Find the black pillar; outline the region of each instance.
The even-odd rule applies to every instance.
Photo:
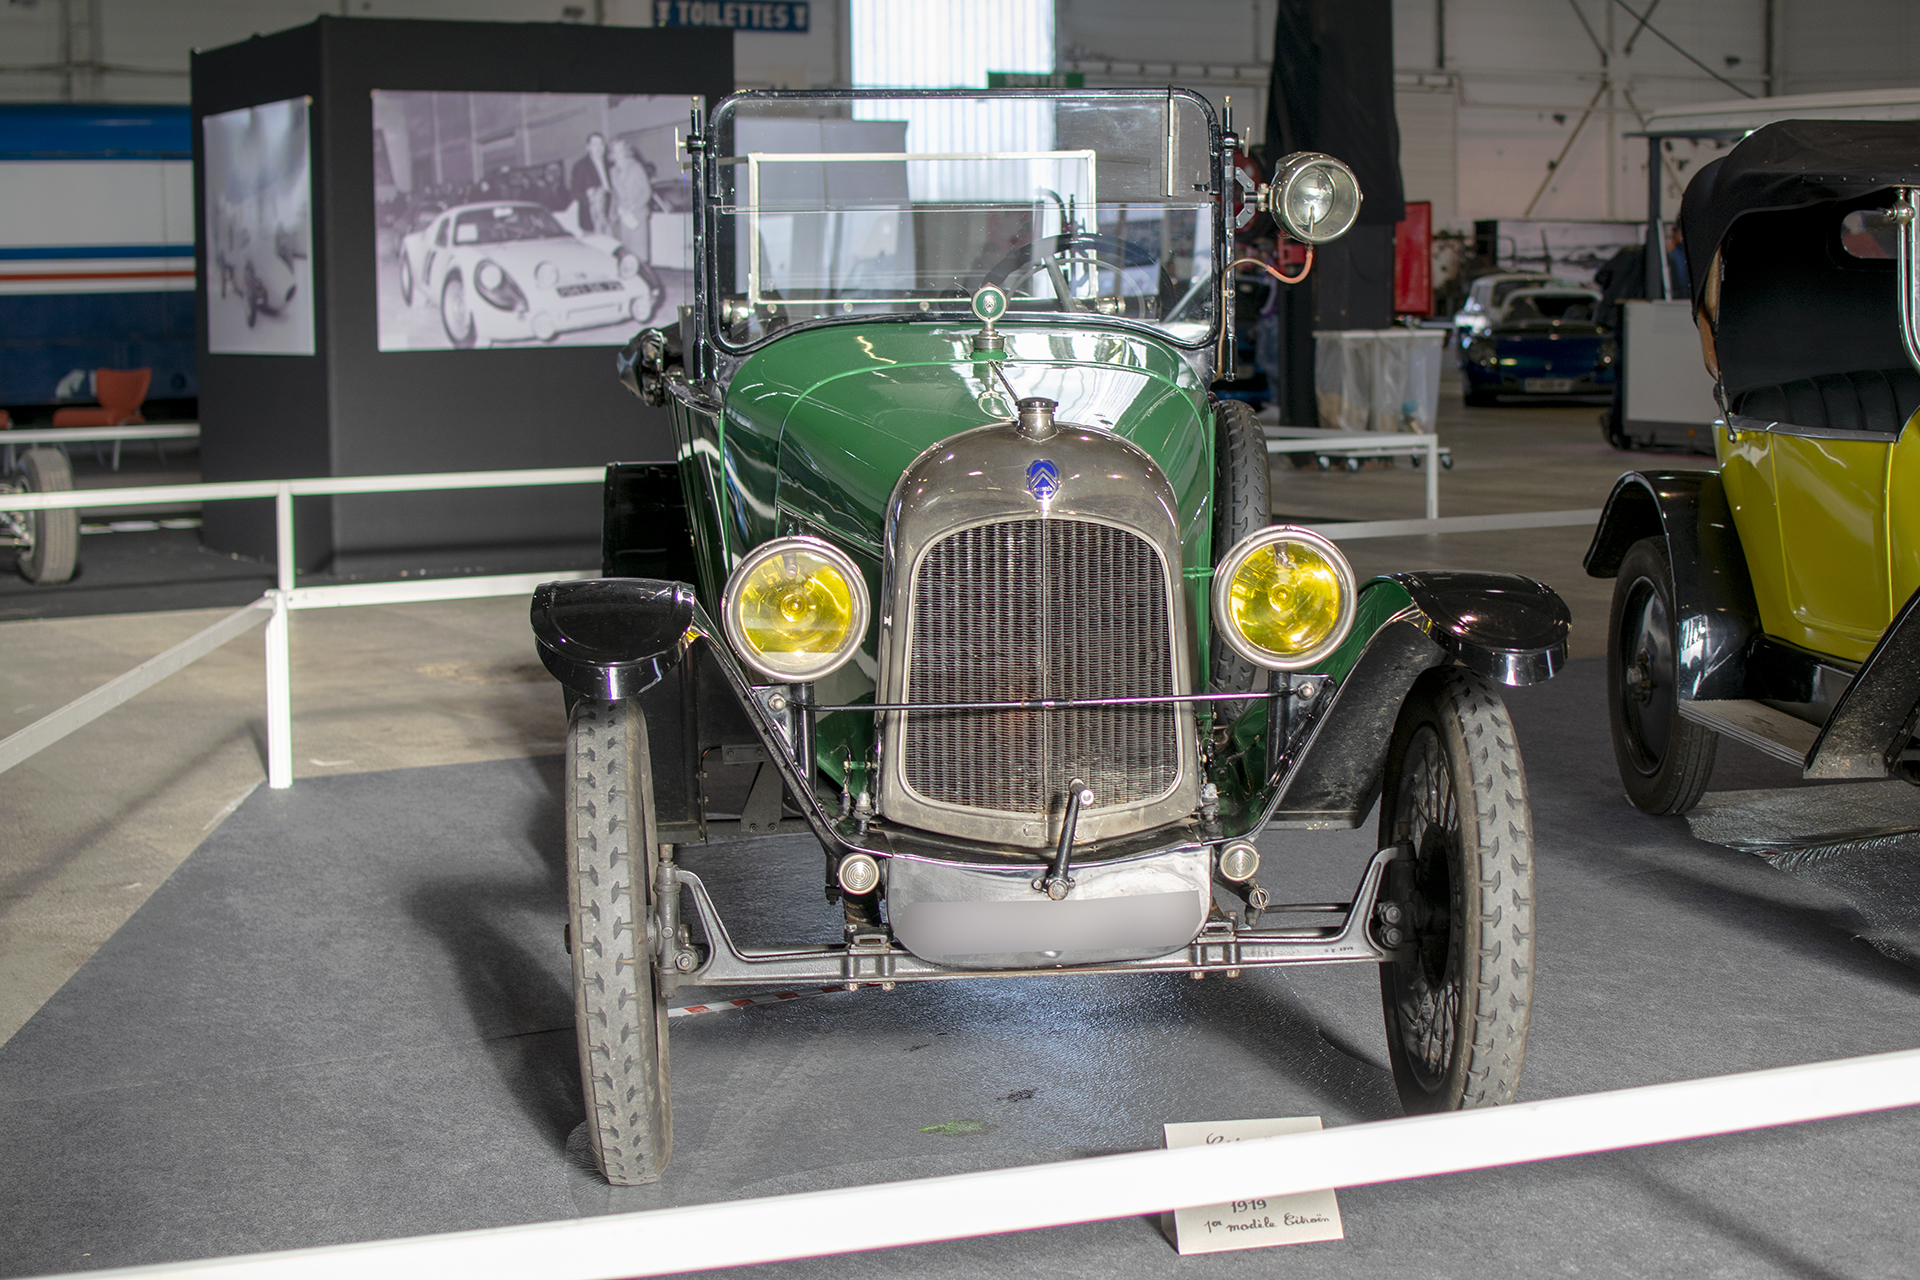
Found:
[[[1391,0],[1279,0],[1266,147],[1270,159],[1300,150],[1325,151],[1351,166],[1365,197],[1356,227],[1341,240],[1318,248],[1314,270],[1306,284],[1289,288],[1280,314],[1284,380],[1277,399],[1288,424],[1316,426],[1318,419],[1313,374],[1314,329],[1382,328],[1392,322],[1393,228],[1405,215],[1394,99]]]

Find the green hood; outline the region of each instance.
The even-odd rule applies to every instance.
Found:
[[[752,544],[804,524],[856,552],[878,559],[888,497],[902,472],[921,452],[952,435],[1013,415],[1008,393],[988,361],[975,361],[970,348],[973,327],[881,323],[828,326],[778,340],[746,360],[728,387],[724,445],[730,485],[739,504],[731,525]],[[1028,328],[1005,328],[1006,352],[1000,366],[1017,394],[1055,399],[1060,421],[1106,428],[1144,449],[1166,473],[1181,507],[1188,570],[1208,567],[1213,443],[1204,387],[1173,349],[1141,336],[1060,326]]]

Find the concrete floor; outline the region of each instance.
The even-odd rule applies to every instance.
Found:
[[[0,808],[10,835],[0,853],[0,1043],[10,1038],[246,796],[264,781],[264,685],[261,632],[256,629],[0,777]],[[306,612],[293,616],[295,777],[551,755],[561,749],[564,729],[558,692],[533,655],[524,600],[518,598]],[[1450,386],[1443,395],[1439,429],[1456,462],[1439,481],[1442,515],[1599,507],[1618,473],[1632,466],[1688,467],[1708,460],[1613,452],[1600,439],[1594,406],[1515,406],[1466,410]],[[0,736],[11,733],[204,627],[227,609],[0,621]],[[1573,609],[1575,656],[1601,655],[1610,583],[1587,579],[1580,567],[1589,532],[1573,528],[1354,541],[1345,547],[1361,575],[1401,568],[1486,568],[1529,574],[1558,588]],[[1421,514],[1424,478],[1403,462],[1394,468],[1325,472],[1275,466],[1273,492],[1278,518],[1303,521],[1411,518]]]

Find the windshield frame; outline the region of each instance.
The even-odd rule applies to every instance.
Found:
[[[704,341],[732,362],[787,334],[827,326],[922,323],[978,324],[970,311],[861,313],[803,319],[743,343],[728,339],[719,303],[726,296],[719,277],[721,255],[712,250],[721,237],[724,199],[719,178],[720,158],[712,152],[722,119],[741,104],[758,102],[853,103],[864,101],[1080,101],[1107,98],[1137,102],[1184,102],[1198,109],[1206,125],[1208,188],[1191,207],[1198,211],[1195,233],[1208,235],[1212,275],[1220,275],[1228,246],[1225,207],[1224,139],[1220,121],[1207,99],[1189,89],[1165,88],[1019,89],[970,89],[750,90],[737,92],[717,103],[702,121],[699,145],[689,147],[695,208],[693,217],[695,276],[694,320]],[[1001,324],[1094,325],[1129,329],[1191,354],[1209,351],[1219,343],[1224,316],[1217,302],[1206,333],[1184,341],[1153,322],[1101,313],[1029,312],[1008,313]]]

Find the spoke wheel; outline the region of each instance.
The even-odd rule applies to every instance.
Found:
[[[1611,609],[1607,671],[1610,726],[1618,770],[1628,797],[1641,810],[1657,814],[1681,814],[1698,802],[1710,778],[1717,750],[1718,735],[1679,716],[1675,637],[1676,611],[1671,566],[1664,539],[1652,538],[1635,543],[1626,553],[1616,578]]]
[[[19,570],[26,579],[37,584],[64,583],[72,578],[77,568],[79,517],[77,509],[30,511],[22,521],[28,544],[19,551]],[[32,492],[70,491],[73,487],[71,468],[67,457],[57,448],[29,448],[21,458],[27,491]]]
[[[1532,839],[1526,781],[1510,720],[1498,694],[1484,678],[1456,669],[1427,672],[1407,696],[1389,747],[1380,819],[1381,845],[1405,844],[1412,854],[1394,862],[1382,900],[1383,919],[1396,914],[1402,940],[1395,958],[1381,965],[1381,987],[1390,1059],[1401,1102],[1410,1115],[1506,1103],[1515,1096],[1523,1061],[1531,1000],[1533,915]]]
[[[669,1160],[671,1144],[667,1015],[647,937],[657,850],[646,724],[637,703],[582,700],[571,711],[567,745],[568,934],[573,972],[577,1041],[589,1137],[597,1164],[610,1184],[634,1185],[657,1181]]]
[[[476,340],[476,325],[461,277],[457,272],[449,277],[443,289],[440,307],[444,330],[454,347],[465,348],[474,347]]]

